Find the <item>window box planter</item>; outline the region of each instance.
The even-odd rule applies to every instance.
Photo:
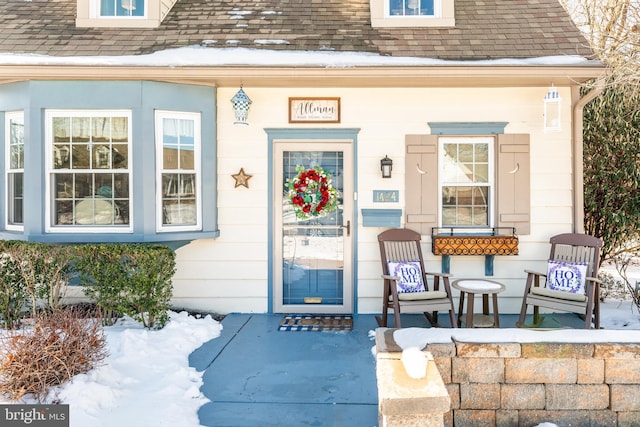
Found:
[[[485,275],[489,276],[493,276],[493,260],[495,255],[518,255],[518,238],[515,234],[515,229],[511,228],[494,228],[486,233],[475,233],[469,230],[454,228],[432,228],[432,251],[434,255],[442,255],[442,271],[449,274],[450,268],[450,255],[485,255]]]

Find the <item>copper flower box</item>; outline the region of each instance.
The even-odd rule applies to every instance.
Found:
[[[434,255],[518,255],[518,238],[515,234],[509,235],[471,235],[467,234],[449,235],[436,234],[432,236],[432,251]]]

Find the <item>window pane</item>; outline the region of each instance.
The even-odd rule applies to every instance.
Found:
[[[489,179],[489,168],[488,164],[477,164],[475,167],[474,182],[481,183],[487,183]]]
[[[456,208],[454,207],[447,207],[442,209],[443,217],[443,226],[452,226],[457,225],[456,218]]]
[[[20,169],[24,168],[24,123],[22,118],[12,118],[10,120],[10,139],[9,143],[10,149],[10,169]]]
[[[475,161],[478,162],[488,162],[489,161],[488,144],[475,144]]]
[[[12,169],[22,169],[24,166],[24,144],[20,143],[15,145],[12,141],[9,147],[10,154],[9,152],[9,167]]]
[[[72,120],[72,142],[76,143],[81,142],[88,142],[90,139],[90,118],[83,118],[73,117]]]
[[[101,0],[101,7],[100,12],[101,16],[115,16],[115,5],[117,0]]]
[[[165,146],[163,149],[163,169],[171,169],[173,170],[178,169],[178,154],[179,152],[177,148],[169,148]]]
[[[72,147],[72,169],[89,169],[89,163],[90,151],[89,145],[85,144],[74,144]]]
[[[129,199],[129,175],[124,173],[120,174],[115,173],[117,174],[113,174],[114,190],[114,197],[118,199]]]
[[[113,165],[113,169],[124,169],[128,168],[128,148],[126,144],[113,144],[111,153]]]
[[[93,145],[92,160],[92,168],[103,169],[107,168],[111,168],[111,161],[110,150],[108,146],[102,145]]]
[[[70,165],[70,156],[71,150],[68,144],[55,144],[53,147],[53,161],[55,169],[68,169]]]
[[[469,207],[463,206],[457,208],[455,223],[451,225],[468,226],[472,224],[472,209]]]
[[[192,170],[194,169],[194,152],[192,147],[191,150],[186,149],[182,149],[180,152],[180,161],[181,169]]]
[[[54,209],[56,213],[54,220],[54,225],[69,225],[73,224],[73,202],[61,200],[62,201],[56,201],[54,205]]]
[[[111,139],[114,142],[128,142],[128,117],[111,117],[112,130]]]
[[[456,188],[457,192],[456,203],[458,206],[463,205],[470,205],[472,204],[472,200],[473,188],[471,187],[458,187]]]
[[[73,174],[63,174],[59,173],[54,175],[54,179],[53,186],[55,189],[54,197],[58,199],[71,199],[74,197],[73,192]]]
[[[191,225],[196,224],[197,219],[196,210],[196,201],[195,197],[196,191],[196,174],[163,174],[162,178],[163,186],[163,200],[162,204],[163,214],[163,224],[170,224]]]
[[[75,198],[85,198],[90,196],[94,193],[93,184],[93,174],[75,174],[74,178]]]
[[[473,225],[478,226],[486,226],[488,223],[488,210],[484,207],[473,208]]]
[[[70,142],[70,127],[71,119],[67,117],[55,117],[52,122],[54,142]]]
[[[92,125],[92,129],[91,140],[94,142],[108,142],[110,139],[110,118],[106,117],[95,117],[91,119]]]
[[[472,203],[477,206],[479,205],[484,206],[488,206],[489,191],[489,187],[473,187],[473,198]]]
[[[474,158],[473,153],[474,153],[474,149],[473,145],[469,144],[459,144],[458,147],[458,156],[457,161],[462,162],[473,162]]]
[[[442,202],[443,206],[456,206],[457,202],[456,187],[443,187],[442,190]]]
[[[11,173],[8,175],[9,181],[9,207],[8,212],[9,216],[8,221],[9,224],[23,224],[23,173]]]

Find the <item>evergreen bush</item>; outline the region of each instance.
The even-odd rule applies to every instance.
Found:
[[[83,245],[78,247],[74,265],[86,296],[94,300],[100,309],[105,320],[112,321],[120,315],[127,315],[141,322],[148,328],[161,328],[167,323],[172,293],[172,278],[175,271],[175,254],[169,247],[153,244],[114,244]]]

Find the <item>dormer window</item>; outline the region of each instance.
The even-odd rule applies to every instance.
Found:
[[[177,0],[77,0],[77,12],[76,27],[92,27],[97,28],[101,27],[124,28],[156,28],[160,26],[162,22]]]
[[[435,16],[434,4],[436,0],[389,0],[389,5],[388,16],[428,16],[432,17]]]
[[[145,9],[145,0],[100,0],[100,17],[143,17]]]
[[[373,28],[396,27],[455,27],[454,0],[370,0],[371,18],[371,24]]]

